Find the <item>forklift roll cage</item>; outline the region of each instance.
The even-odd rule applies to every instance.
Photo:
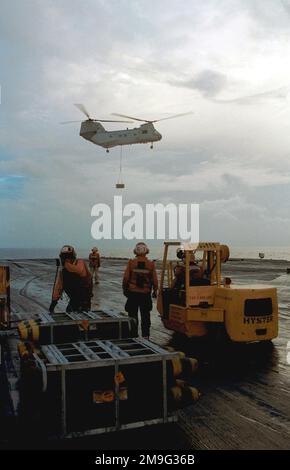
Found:
[[[203,254],[201,267],[202,267],[210,282],[211,286],[221,287],[221,256],[222,246],[220,243],[210,242],[201,242],[196,244],[190,243],[182,243],[178,241],[164,241],[164,253],[162,267],[160,285],[160,291],[163,290],[165,278],[165,273],[167,273],[168,282],[168,286],[171,287],[173,280],[173,265],[177,261],[167,261],[168,255],[169,247],[180,247],[184,250],[185,256],[185,300],[186,308],[190,306],[189,300],[190,284],[190,257],[197,252],[202,252]]]

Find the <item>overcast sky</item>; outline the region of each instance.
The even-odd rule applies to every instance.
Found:
[[[193,110],[194,115],[155,124],[164,137],[151,151],[148,144],[124,147],[124,202],[154,202],[199,203],[201,216],[201,238],[226,242],[233,245],[288,245],[290,230],[290,99],[290,0],[135,0],[2,0],[0,23],[0,81],[2,90],[0,138],[0,247],[53,247],[68,242],[81,246],[90,246],[91,208],[97,202],[111,202],[116,191],[114,187],[118,178],[119,148],[112,149],[109,154],[79,137],[79,124],[60,125],[61,121],[83,118],[72,103],[84,103],[94,117],[108,119],[113,111],[152,119]],[[110,124],[108,129],[118,129],[117,124]]]

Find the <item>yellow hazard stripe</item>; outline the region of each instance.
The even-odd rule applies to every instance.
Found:
[[[187,385],[185,380],[177,379],[176,380],[176,385],[181,388],[183,388]]]
[[[172,359],[173,373],[174,377],[176,377],[182,373],[182,366],[179,356],[178,358],[174,358]]]
[[[182,351],[178,351],[179,357],[182,359],[186,357],[184,352]]]
[[[182,392],[183,394],[181,387],[175,386],[171,388],[172,396],[173,394],[173,399],[176,401],[181,401],[182,397]]]
[[[198,363],[197,359],[193,358],[188,358],[191,365],[191,368],[192,372],[196,371],[198,368]]]
[[[27,340],[28,338],[28,330],[24,322],[23,321],[18,324],[18,329],[20,337],[23,340]]]
[[[198,400],[201,394],[200,394],[199,390],[194,387],[189,387],[192,399],[194,401]]]
[[[29,324],[32,332],[32,340],[37,342],[39,339],[39,327],[35,321],[36,320],[32,320],[34,319],[28,321]]]
[[[21,357],[28,354],[27,348],[26,347],[24,343],[18,343],[18,345],[17,346],[20,357]]]

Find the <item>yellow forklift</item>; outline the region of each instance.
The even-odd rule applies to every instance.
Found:
[[[221,270],[221,264],[229,259],[229,248],[219,243],[203,242],[196,244],[185,243],[184,245],[177,241],[165,241],[164,246],[164,253],[161,274],[160,288],[157,303],[157,308],[165,327],[190,337],[207,337],[211,335],[218,338],[228,338],[232,341],[242,343],[268,341],[278,336],[278,312],[277,291],[274,287],[262,285],[233,285],[230,278],[225,278],[222,283]],[[173,248],[177,249],[177,260],[170,260],[169,251]]]

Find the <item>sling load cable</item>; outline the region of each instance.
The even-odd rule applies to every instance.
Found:
[[[121,144],[120,149],[120,160],[119,173],[119,177],[115,187],[118,189],[123,189],[125,188],[125,184],[122,181],[122,149],[123,148]]]

